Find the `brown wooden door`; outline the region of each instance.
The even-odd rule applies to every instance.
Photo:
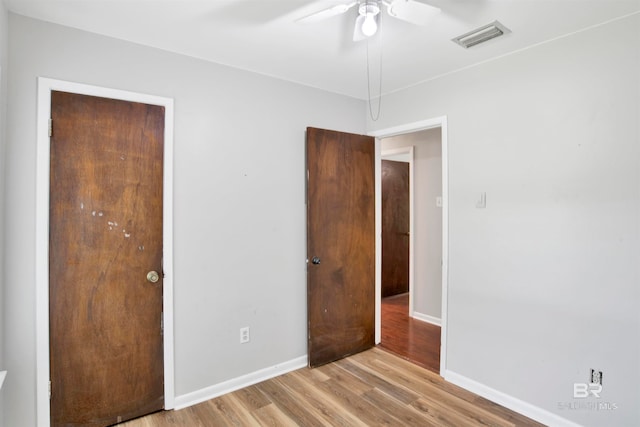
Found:
[[[164,107],[61,92],[52,92],[52,120],[50,190],[50,338],[51,426],[106,426],[162,409],[164,404],[163,377],[162,298],[162,239]],[[160,273],[156,283],[146,280],[149,270]]]
[[[318,366],[374,346],[375,309],[375,251],[374,139],[370,137],[312,128],[307,128],[307,141],[308,191],[307,195],[308,223],[307,250],[308,258],[307,281],[308,313],[308,350],[310,366]]]
[[[381,185],[382,197],[382,267],[381,271],[382,283],[382,298],[408,292],[409,286],[409,163],[383,160],[381,171],[382,181]]]

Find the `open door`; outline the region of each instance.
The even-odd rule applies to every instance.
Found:
[[[313,128],[307,128],[307,258],[308,340],[309,367],[318,366],[367,349],[374,345],[375,333],[375,229],[374,152],[375,140],[371,137]]]

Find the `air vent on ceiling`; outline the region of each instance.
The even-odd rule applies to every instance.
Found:
[[[465,48],[468,48],[485,42],[492,39],[511,32],[511,31],[498,21],[495,21],[489,24],[452,39],[452,41]]]

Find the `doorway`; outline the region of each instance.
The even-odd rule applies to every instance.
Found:
[[[49,284],[50,263],[49,258],[50,210],[49,212],[50,166],[51,152],[49,142],[52,93],[57,91],[153,105],[164,108],[164,145],[163,154],[165,165],[162,175],[162,187],[164,203],[162,209],[162,238],[164,242],[162,261],[162,295],[161,299],[163,308],[163,343],[160,350],[163,354],[164,398],[164,409],[170,409],[174,407],[173,346],[173,219],[172,208],[173,120],[173,103],[171,99],[43,78],[38,78],[37,148],[36,219],[36,357],[37,370],[36,381],[36,410],[38,426],[50,426],[51,413],[49,389],[51,376],[50,363],[50,344],[49,333],[50,329],[49,308],[50,301]],[[122,237],[126,239],[128,232],[122,232]]]
[[[440,182],[435,184],[437,194],[433,192],[433,188],[426,188],[425,179],[433,180],[433,178],[425,178],[424,173],[416,180],[416,168],[425,167],[424,150],[420,154],[420,163],[415,159],[410,176],[412,198],[410,236],[410,284],[408,293],[394,298],[393,305],[386,304],[391,301],[385,300],[385,312],[391,307],[396,311],[400,310],[404,318],[401,322],[414,333],[423,325],[426,330],[417,334],[423,337],[427,336],[431,349],[417,351],[431,353],[431,369],[443,375],[446,369],[446,318],[448,250],[447,221],[448,210],[447,195],[448,190],[447,173],[447,129],[446,117],[409,124],[372,133],[377,138],[379,158],[377,214],[381,218],[381,160],[386,157],[401,155],[403,150],[408,153],[410,147],[416,147],[426,134],[437,135],[436,141],[430,140],[429,144],[437,143],[439,168],[436,172]],[[376,343],[383,343],[382,256],[382,219],[378,225],[377,294]],[[425,225],[425,210],[431,210],[430,216],[436,215],[439,219],[435,227]],[[421,196],[420,206],[416,209],[416,195]],[[420,212],[420,226],[416,220],[416,211]],[[405,347],[411,346],[412,342],[404,342]],[[439,253],[434,257],[434,245]],[[432,354],[436,353],[435,364]],[[421,188],[414,183],[421,183]],[[432,255],[426,255],[427,251]]]

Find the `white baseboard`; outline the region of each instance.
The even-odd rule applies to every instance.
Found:
[[[307,356],[305,355],[277,365],[259,370],[215,385],[180,396],[176,396],[175,401],[175,410],[182,409],[220,396],[269,379],[307,366]]]
[[[557,427],[581,427],[580,425],[550,412],[482,384],[454,372],[447,370],[444,375],[445,380],[505,407],[546,425]]]
[[[441,319],[436,317],[417,312],[414,311],[413,315],[410,317],[412,317],[418,320],[432,324],[437,326],[441,326]]]

